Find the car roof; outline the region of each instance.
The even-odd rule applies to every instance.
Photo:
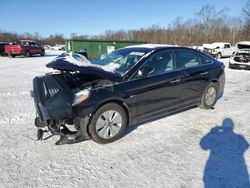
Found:
[[[33,42],[35,41],[29,40],[19,40],[19,42]]]
[[[144,50],[149,52],[154,50],[155,51],[167,50],[176,49],[185,49],[193,51],[200,52],[199,50],[188,47],[175,45],[163,44],[143,44],[141,45],[134,45],[125,47],[125,49],[134,49],[135,51],[141,49],[139,50]]]
[[[139,45],[133,45],[125,47],[126,48],[142,48],[155,49],[159,48],[172,47],[176,47],[179,45],[164,44],[141,44]]]
[[[237,46],[238,44],[243,45],[250,45],[250,41],[239,41],[241,42],[237,42]]]
[[[225,42],[215,42],[211,44],[214,45],[220,45],[229,44],[231,43]]]

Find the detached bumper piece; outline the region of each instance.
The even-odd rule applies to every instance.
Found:
[[[67,128],[64,123],[54,121],[50,121],[44,122],[38,117],[36,117],[35,122],[36,127],[38,128],[37,133],[37,140],[43,140],[43,136],[45,132],[51,132],[53,136],[54,135],[60,135],[60,139],[55,143],[56,145],[71,144],[72,144],[84,141],[90,139],[88,132],[87,133],[88,118],[79,118],[79,120],[77,120],[76,125],[77,131],[72,131]]]

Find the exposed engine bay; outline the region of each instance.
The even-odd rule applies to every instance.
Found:
[[[94,88],[100,87],[104,85],[112,84],[112,82],[106,79],[101,78],[96,76],[90,75],[84,75],[78,72],[70,72],[64,71],[66,72],[62,72],[62,74],[63,78],[70,87],[72,89],[81,88],[79,89]]]

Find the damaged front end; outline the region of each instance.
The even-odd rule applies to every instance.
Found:
[[[235,53],[234,56],[233,55],[230,59],[229,66],[231,68],[243,69],[247,69],[250,70],[250,49],[243,49],[245,50],[240,50]]]
[[[43,132],[50,132],[54,135],[60,135],[60,139],[56,143],[57,145],[64,144],[70,144],[90,139],[88,132],[88,127],[90,115],[89,113],[83,113],[84,109],[82,109],[80,113],[78,106],[88,100],[91,94],[91,90],[96,88],[105,86],[105,84],[112,84],[111,80],[119,79],[116,75],[110,74],[95,67],[88,67],[89,63],[80,62],[85,66],[80,66],[74,63],[69,60],[68,54],[60,56],[46,66],[57,70],[56,72],[33,78],[33,90],[32,95],[34,99],[36,110],[35,126],[38,128],[37,135],[37,140],[43,140]],[[79,58],[74,61],[79,62]],[[80,57],[84,59],[86,57]]]
[[[35,120],[35,124],[38,129],[37,138],[42,139],[43,132],[50,131],[54,135],[60,135],[60,140],[56,144],[74,143],[85,140],[89,139],[87,131],[88,117],[83,117],[75,116],[72,110],[75,105],[81,101],[78,100],[83,100],[87,98],[88,92],[81,92],[84,93],[80,96],[79,92],[74,94],[67,84],[66,84],[64,79],[65,75],[63,74],[52,74],[34,78],[33,83],[33,95],[37,112],[37,116]],[[66,125],[74,125],[75,131],[70,131]]]

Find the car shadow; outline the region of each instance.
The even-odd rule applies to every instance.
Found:
[[[49,57],[56,57],[59,55],[57,54],[46,54],[43,56],[42,56],[38,54],[33,54],[32,56],[28,57],[22,56],[24,55],[16,56],[13,58],[12,59],[18,58],[16,59],[21,58],[34,58],[38,57],[42,58]],[[6,57],[8,57],[7,55]]]
[[[148,119],[139,123],[133,124],[128,126],[123,136],[124,137],[128,135],[135,130],[140,126],[144,125],[148,123],[162,119],[176,114],[184,112],[188,110],[195,109],[193,108],[197,108],[197,106],[193,105],[195,106],[191,106],[187,107],[174,111],[167,113],[166,113],[163,115],[161,115],[157,117]]]
[[[234,133],[234,121],[230,118],[225,118],[221,126],[216,126],[210,130],[211,131],[200,140],[200,145],[203,150],[210,150],[210,154],[205,166],[203,180],[205,188],[236,188],[234,187],[250,188],[249,176],[246,164],[244,158],[244,152],[248,149],[249,145],[245,138],[242,135]]]
[[[40,54],[35,54],[30,57],[43,57],[41,58],[50,57],[56,57],[59,55],[57,54],[48,54],[46,52],[44,56],[38,55]],[[29,56],[28,58],[30,58]]]
[[[56,57],[60,55],[61,54],[45,54],[45,55],[41,57]]]

